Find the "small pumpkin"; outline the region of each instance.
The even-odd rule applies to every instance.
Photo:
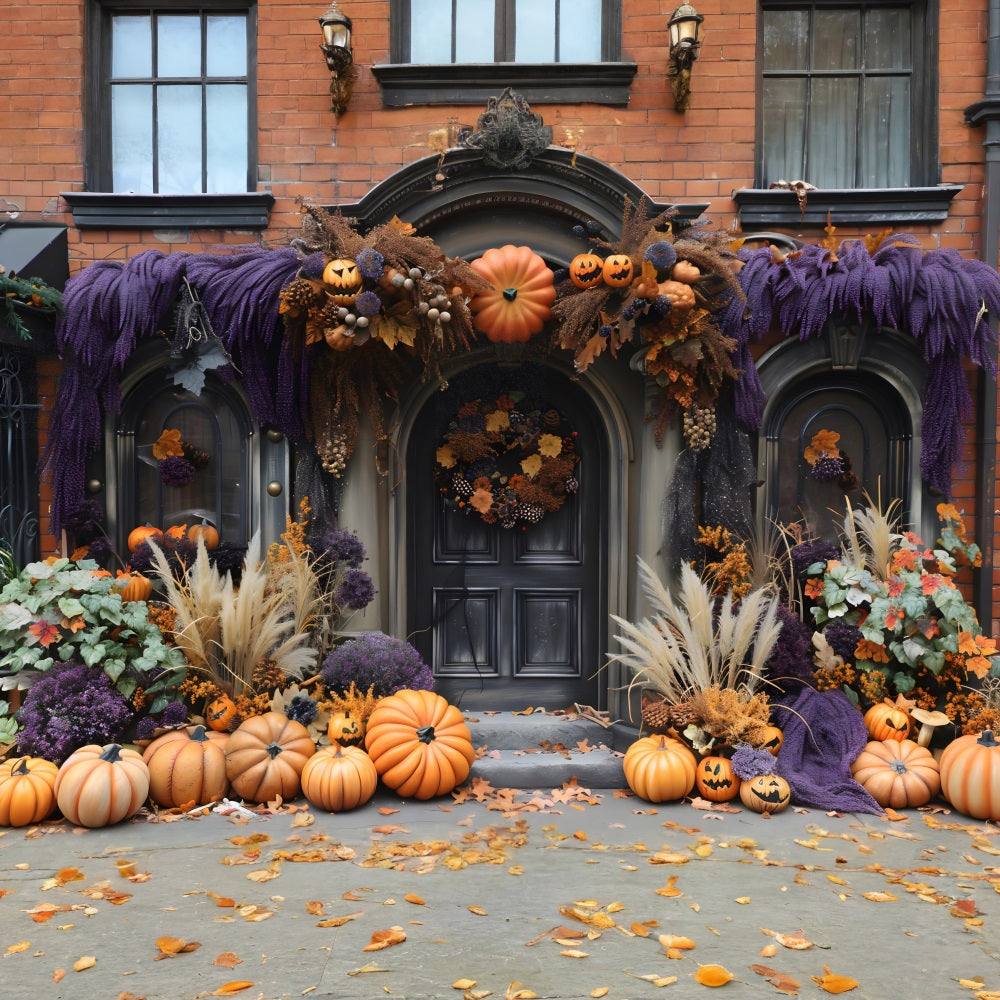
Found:
[[[224,692],[210,702],[205,709],[205,718],[208,728],[217,732],[227,732],[237,713],[236,703]]]
[[[341,324],[335,327],[325,328],[323,332],[324,340],[331,349],[337,351],[345,351],[354,346],[355,341],[355,337],[354,333],[350,331],[346,325]]]
[[[765,749],[774,756],[777,756],[783,744],[783,732],[779,727],[771,725],[765,726],[759,745],[759,749]]]
[[[116,580],[115,589],[120,595],[123,602],[148,601],[152,594],[153,584],[149,578],[136,571],[128,573],[123,573]]]
[[[86,745],[73,752],[60,767],[55,779],[54,790],[58,807],[66,818],[75,825],[96,828],[112,825],[131,817],[140,809],[149,792],[149,773],[147,765],[137,751],[113,743],[104,746]]]
[[[383,783],[401,796],[427,800],[450,792],[468,777],[474,755],[470,731],[459,709],[432,691],[404,689],[380,700],[368,719],[365,740],[366,748]]]
[[[365,721],[345,710],[331,715],[328,725],[327,734],[331,742],[339,744],[343,746],[360,744],[364,740],[365,730]]]
[[[604,259],[602,270],[602,276],[605,284],[614,288],[620,288],[628,286],[632,281],[634,274],[634,266],[630,256],[623,254],[611,254]]]
[[[326,294],[336,305],[351,306],[362,288],[362,278],[356,262],[352,259],[338,258],[329,262],[325,267],[323,273],[323,280],[329,289]]]
[[[301,774],[302,793],[312,805],[330,812],[339,812],[353,809],[369,801],[375,791],[378,781],[378,773],[372,760],[363,749],[353,746],[335,745],[319,749],[306,763]]]
[[[225,747],[229,738],[221,733],[206,731],[204,726],[198,725],[168,732],[154,740],[142,753],[150,774],[149,797],[158,805],[172,808],[187,804],[205,805],[223,798],[228,790]]]
[[[491,284],[491,290],[477,293],[469,304],[475,328],[493,342],[525,342],[540,331],[551,315],[551,309],[556,297],[553,273],[542,258],[528,247],[508,245],[492,249],[471,262],[471,267]]]
[[[894,809],[919,807],[926,804],[940,791],[941,781],[938,763],[929,750],[910,740],[898,740],[870,741],[850,767],[854,779],[865,788],[880,805]]]
[[[668,298],[672,305],[671,313],[683,317],[695,306],[695,296],[691,286],[678,281],[668,280],[658,283],[658,293]]]
[[[671,274],[672,280],[689,285],[694,284],[701,276],[701,271],[696,265],[687,260],[679,259],[672,269]]]
[[[945,798],[957,809],[969,816],[979,819],[1000,820],[1000,744],[991,730],[986,730],[979,735],[971,734],[961,736],[945,747],[940,760],[941,790]]]
[[[130,552],[136,552],[140,546],[149,541],[159,543],[162,539],[163,533],[160,529],[148,524],[136,527],[132,529],[127,538],[127,546]]]
[[[187,536],[187,531],[188,527],[186,523],[185,524],[173,525],[164,531],[164,537],[174,542],[183,541]]]
[[[281,713],[271,712],[247,718],[229,738],[225,748],[227,776],[234,792],[242,798],[257,803],[270,801],[279,796],[286,801],[299,794],[302,771],[306,762],[317,750],[305,726]]]
[[[598,255],[594,253],[582,253],[575,256],[569,266],[569,276],[572,283],[577,288],[584,289],[595,287],[603,281],[603,273],[604,260]]]
[[[733,772],[731,759],[721,756],[707,756],[698,761],[695,777],[695,784],[701,797],[712,802],[721,802],[730,801],[738,795],[741,782],[740,778]]]
[[[213,551],[218,548],[220,540],[217,528],[207,520],[203,520],[200,524],[191,525],[188,529],[187,534],[188,539],[196,544],[200,541],[204,542],[205,546],[208,551]]]
[[[788,782],[779,775],[771,773],[758,775],[741,783],[739,793],[741,802],[749,809],[755,812],[773,814],[784,810],[790,803],[791,792]]]
[[[869,708],[864,715],[864,724],[873,741],[897,740],[901,741],[907,738],[910,732],[911,720],[908,712],[894,703],[887,697],[884,701]]]
[[[0,762],[0,826],[21,827],[37,823],[47,817],[55,808],[54,782],[59,769],[56,764],[42,758],[23,756]]]
[[[639,738],[627,749],[623,762],[624,775],[629,786],[640,797],[651,802],[664,802],[678,800],[689,794],[694,787],[696,778],[696,760],[694,755],[681,741],[662,735]]]

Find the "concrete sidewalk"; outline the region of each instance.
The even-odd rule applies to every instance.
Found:
[[[214,995],[228,984],[252,983],[233,995],[244,998],[457,998],[534,996],[550,998],[697,996],[699,964],[718,963],[737,977],[723,988],[735,997],[783,996],[754,965],[792,978],[802,998],[828,997],[812,979],[829,971],[857,979],[851,998],[974,998],[975,990],[958,982],[980,977],[985,990],[1000,992],[1000,831],[991,825],[940,812],[907,812],[901,821],[794,809],[769,819],[749,812],[707,812],[683,803],[655,807],[616,791],[570,787],[519,792],[507,815],[489,807],[503,800],[481,788],[484,801],[414,803],[383,792],[358,811],[335,816],[305,809],[247,819],[215,814],[166,822],[146,816],[112,828],[81,832],[64,823],[0,833],[1,995],[85,1000],[124,997],[178,1000]],[[406,940],[377,951],[365,951],[376,931],[402,930]],[[667,958],[663,934],[690,939],[697,947]],[[200,946],[158,959],[161,936]]]

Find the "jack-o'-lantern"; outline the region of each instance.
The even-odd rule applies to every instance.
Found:
[[[634,272],[634,267],[631,258],[624,254],[611,254],[604,261],[602,271],[603,280],[608,286],[618,288],[627,286],[631,283]]]
[[[739,791],[741,802],[749,809],[756,812],[773,814],[784,810],[790,803],[790,786],[784,778],[776,774],[762,774],[742,782]]]
[[[783,731],[778,727],[768,725],[765,729],[759,745],[760,749],[766,750],[774,756],[777,756],[783,743]]]
[[[592,253],[582,253],[572,259],[569,269],[569,277],[574,286],[581,289],[585,289],[597,286],[603,281],[603,271],[604,261],[599,255]]]
[[[873,741],[897,740],[901,741],[907,738],[909,734],[911,722],[909,712],[886,697],[884,701],[869,708],[864,715],[864,724]]]
[[[695,776],[695,783],[700,795],[709,801],[716,802],[724,802],[735,798],[739,793],[741,780],[733,771],[731,762],[728,758],[719,756],[707,756],[698,763]]]
[[[327,734],[332,743],[336,743],[344,746],[361,744],[365,734],[365,722],[349,711],[342,711],[331,716],[328,725]]]
[[[235,703],[227,694],[222,693],[208,704],[205,710],[205,718],[207,726],[215,732],[226,732],[237,716],[237,708]]]
[[[362,277],[355,260],[339,258],[329,262],[324,269],[323,280],[328,287],[327,294],[332,301],[338,305],[348,306],[352,304],[362,288]]]

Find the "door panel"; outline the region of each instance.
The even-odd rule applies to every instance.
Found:
[[[452,379],[448,390],[431,398],[413,425],[407,454],[409,638],[432,667],[440,693],[466,708],[519,709],[530,705],[564,709],[574,702],[598,706],[602,701],[597,675],[606,641],[606,474],[605,441],[591,403],[579,387],[558,372],[543,366],[491,367],[472,370]],[[461,402],[500,395],[516,388],[560,411],[576,431],[578,489],[558,511],[547,513],[538,524],[508,529],[447,507],[434,482],[434,454]]]

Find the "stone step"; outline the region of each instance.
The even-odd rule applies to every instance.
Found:
[[[567,755],[549,752],[528,753],[512,750],[495,750],[475,760],[469,778],[486,780],[495,788],[535,789],[542,790],[557,788],[573,780],[581,786],[592,789],[622,788],[626,786],[622,764],[623,756],[609,749],[597,749],[584,753],[573,751]]]
[[[471,733],[474,746],[487,748],[491,750],[521,750],[536,749],[543,745],[561,744],[569,749],[585,739],[591,746],[609,742],[609,729],[591,720],[578,716],[568,716],[537,712],[527,715],[517,715],[512,712],[487,713],[483,712],[466,712],[465,717]]]

